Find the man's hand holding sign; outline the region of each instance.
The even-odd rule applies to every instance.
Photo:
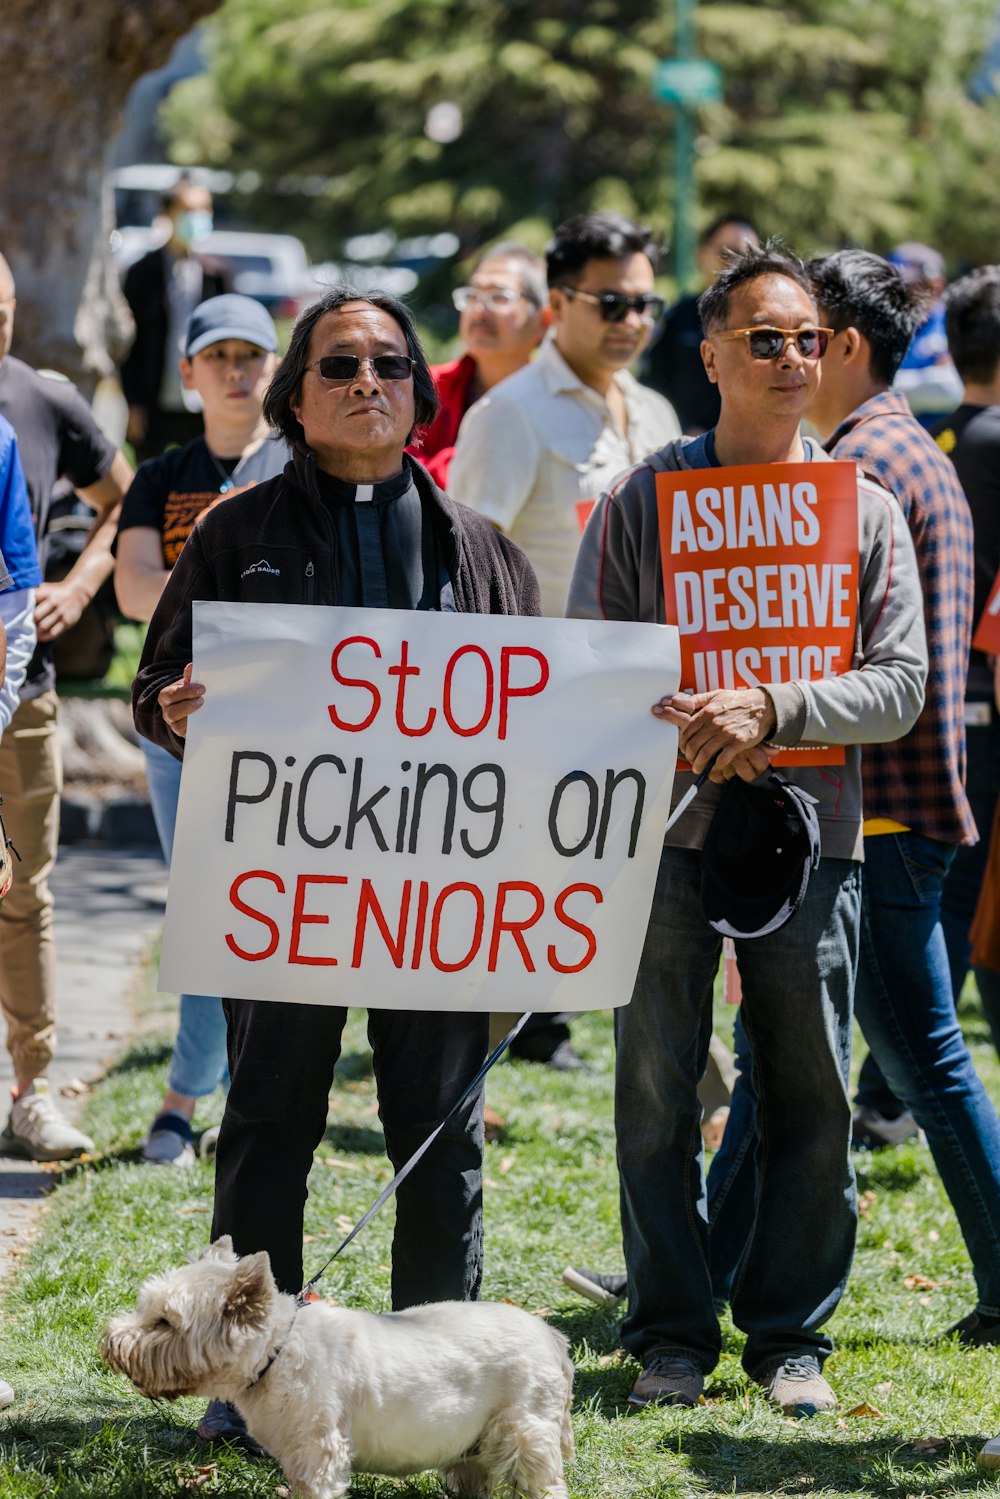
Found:
[[[768,769],[772,757],[762,745],[775,726],[776,716],[769,695],[762,688],[742,688],[694,694],[680,693],[661,699],[653,708],[653,713],[679,728],[679,751],[697,775],[710,766],[709,779],[722,783],[736,775],[751,782]]]

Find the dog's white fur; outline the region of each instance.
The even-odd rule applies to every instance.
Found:
[[[105,1329],[102,1356],[148,1396],[172,1400],[186,1394],[219,1397],[241,1410],[252,1436],[277,1458],[300,1499],[338,1499],[347,1493],[351,1471],[405,1475],[436,1467],[450,1492],[472,1499],[488,1499],[505,1483],[525,1499],[568,1499],[562,1464],[574,1456],[570,1414],[573,1372],[564,1337],[533,1315],[508,1304],[445,1302],[382,1315],[312,1303],[297,1311],[294,1298],[277,1291],[265,1252],[238,1259],[227,1236],[182,1269],[146,1280],[139,1293],[136,1312],[114,1318]]]

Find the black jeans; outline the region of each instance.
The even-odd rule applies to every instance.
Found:
[[[311,1005],[224,999],[231,1084],[218,1142],[212,1238],[230,1233],[238,1255],[267,1250],[279,1289],[295,1295],[303,1285],[302,1242],[308,1172],[327,1123],[328,1098],[347,1014],[345,1009]],[[440,1299],[477,1299],[482,1275],[482,1191],[483,1103],[481,1094],[459,1112],[397,1192],[392,1260],[392,1303],[394,1310]],[[395,1170],[402,1166],[453,1105],[487,1055],[488,1015],[371,1010],[368,1026],[387,1152]]]

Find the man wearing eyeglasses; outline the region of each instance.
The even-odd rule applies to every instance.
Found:
[[[521,245],[511,241],[491,246],[480,257],[466,285],[453,291],[453,303],[459,314],[459,335],[465,351],[457,360],[430,368],[441,407],[433,423],[421,435],[413,451],[441,487],[447,490],[450,466],[461,420],[472,405],[503,380],[527,365],[543,336],[549,320],[544,262]]]
[[[821,1329],[839,1302],[850,1269],[856,1226],[847,1077],[860,921],[861,779],[859,746],[905,735],[920,711],[927,665],[920,594],[913,549],[902,513],[890,494],[858,476],[858,666],[838,677],[694,693],[687,689],[654,705],[652,712],[678,727],[681,752],[697,773],[710,770],[710,781],[666,837],[643,955],[630,1004],[616,1010],[616,1124],[628,1298],[621,1340],[643,1368],[630,1397],[633,1403],[696,1404],[720,1353],[721,1337],[713,1296],[696,1089],[708,1053],[714,981],[723,940],[701,907],[702,846],[725,779],[755,780],[769,765],[768,746],[844,744],[845,764],[784,769],[787,779],[815,797],[822,851],[798,912],[775,932],[735,941],[743,988],[742,1021],[752,1052],[759,1138],[751,1225],[731,1290],[732,1319],[746,1337],[742,1365],[786,1415],[806,1416],[837,1405],[821,1368],[833,1344]],[[604,494],[582,540],[567,612],[576,617],[666,621],[656,500],[656,470],[685,471],[732,465],[825,461],[820,445],[801,434],[801,421],[820,384],[821,359],[829,343],[802,263],[773,245],[745,249],[702,296],[703,360],[722,400],[718,424],[701,437],[670,443],[626,474]],[[675,778],[674,805],[692,785],[687,772]]]
[[[538,576],[544,614],[562,616],[582,528],[596,499],[614,476],[680,432],[670,403],[638,383],[627,370],[645,346],[664,304],[654,289],[655,246],[648,231],[615,214],[581,214],[562,223],[546,251],[546,268],[553,327],[534,361],[478,400],[462,422],[449,477],[450,493],[485,516],[526,551]]]
[[[483,519],[447,497],[404,451],[415,431],[433,421],[438,402],[407,308],[386,293],[334,289],[302,314],[265,398],[264,416],[285,438],[294,455],[282,474],[206,511],[183,547],[153,615],[132,696],[138,731],[181,758],[190,714],[199,709],[205,688],[191,681],[192,599],[535,615],[539,612],[537,585],[524,554]],[[347,1012],[341,1008],[225,999],[231,1086],[217,1147],[214,1237],[229,1233],[240,1255],[267,1249],[279,1289],[295,1294],[302,1287],[302,1234],[306,1179],[326,1124],[328,1096]],[[482,1098],[448,1124],[423,1169],[398,1190],[391,1296],[396,1309],[435,1300],[476,1298],[482,1274]],[[372,1010],[369,1025],[387,1152],[397,1170],[459,1096],[487,1054],[487,1015]],[[211,1413],[215,1437],[239,1431],[239,1415],[226,1408]]]

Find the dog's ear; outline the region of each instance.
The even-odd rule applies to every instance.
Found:
[[[276,1289],[267,1252],[262,1252],[238,1260],[226,1292],[223,1313],[234,1325],[250,1329],[261,1326],[266,1322]]]
[[[232,1237],[227,1234],[214,1241],[197,1256],[195,1260],[214,1260],[225,1262],[235,1260]]]

